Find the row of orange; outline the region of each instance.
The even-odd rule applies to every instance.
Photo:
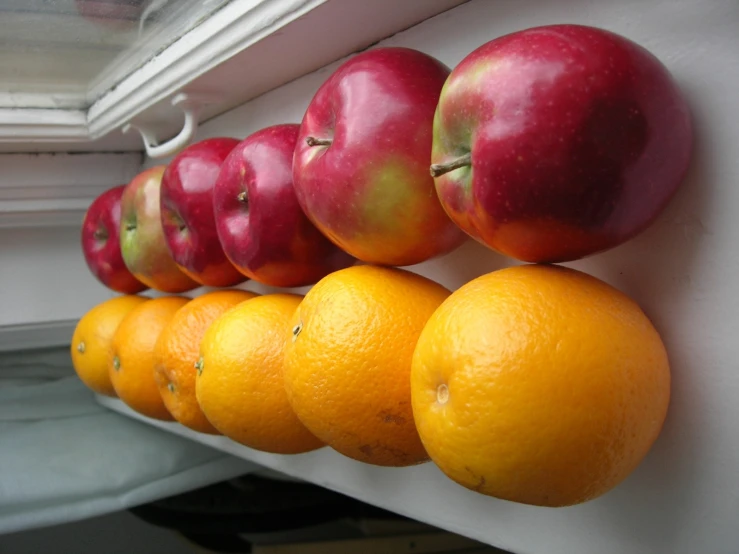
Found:
[[[408,466],[433,460],[448,477],[473,490],[508,500],[543,506],[562,506],[587,501],[612,489],[638,465],[660,433],[669,401],[669,365],[659,334],[635,302],[602,281],[574,270],[554,266],[526,265],[497,271],[474,280],[453,293],[429,279],[401,269],[361,265],[328,274],[304,296],[285,294],[258,295],[240,290],[219,290],[191,299],[175,296],[152,299],[130,295],[110,299],[88,312],[80,321],[71,343],[74,365],[83,382],[98,393],[116,396],[140,413],[152,418],[172,420],[202,433],[220,433],[251,448],[278,454],[299,454],[326,446],[358,461],[385,466]]]

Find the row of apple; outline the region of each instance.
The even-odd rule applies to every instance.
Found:
[[[200,285],[231,286],[247,277],[271,285],[288,287],[314,283],[325,275],[360,260],[380,265],[409,266],[452,251],[469,235],[498,252],[526,262],[559,262],[577,259],[619,245],[647,227],[670,200],[687,171],[693,144],[689,108],[667,68],[651,53],[625,37],[601,29],[576,25],[553,25],[523,30],[492,40],[469,54],[452,70],[425,53],[406,48],[376,48],[356,55],[338,67],[314,95],[300,125],[288,124],[264,128],[241,141],[231,138],[208,139],[187,147],[168,164],[142,172],[129,184],[107,192],[93,203],[84,222],[83,247],[89,267],[102,282],[118,292],[133,293],[147,287],[178,293]]]

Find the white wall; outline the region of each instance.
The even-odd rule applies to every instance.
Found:
[[[80,230],[85,211],[94,198],[108,188],[128,182],[140,168],[142,157],[139,153],[107,154],[51,154],[31,155],[9,154],[0,155],[0,347],[3,347],[3,335],[9,326],[34,326],[39,333],[47,323],[77,319],[92,306],[114,295],[94,278],[85,264],[80,243]]]
[[[71,226],[18,229],[0,229],[0,326],[24,324],[75,319],[99,302],[115,295],[94,278],[86,266],[80,245],[80,228]]]

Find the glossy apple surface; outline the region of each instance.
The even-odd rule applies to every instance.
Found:
[[[411,265],[448,252],[461,244],[465,237],[445,214],[434,191],[434,184],[428,169],[431,152],[433,115],[441,89],[449,71],[441,62],[425,54],[408,48],[378,48],[357,55],[340,66],[321,87],[311,102],[302,122],[293,164],[296,194],[305,213],[322,232],[345,251],[365,262],[390,265]]]
[[[125,264],[137,279],[152,288],[160,291],[173,293],[186,291],[195,288],[199,285],[180,270],[170,254],[166,244],[160,217],[160,188],[165,166],[159,166],[144,171],[137,175],[124,189],[121,201],[121,225],[120,230],[121,250]]]
[[[168,165],[163,177],[161,195],[161,214],[165,237],[172,256],[185,273],[198,283],[214,287],[228,287],[243,281],[244,277],[229,261],[219,241],[213,209],[213,188],[223,162],[239,141],[231,138],[213,138],[201,141],[184,149]]]
[[[120,240],[121,200],[125,185],[121,185],[112,188],[102,193],[91,203],[84,217],[81,235],[81,244],[86,264],[95,277],[104,285],[114,291],[125,294],[135,294],[149,288],[140,281],[129,271],[124,262],[121,251]]]
[[[291,287],[313,284],[329,273],[352,265],[355,260],[332,243],[308,220],[298,203],[293,186],[292,161],[300,125],[286,124],[269,127],[252,134],[234,148],[224,162],[214,189],[214,210],[219,238],[228,258],[247,277],[272,286]]]
[[[691,120],[686,102],[668,71],[652,54],[628,39],[600,29],[575,25],[554,25],[523,30],[491,41],[469,54],[453,71],[443,89],[434,122],[433,173],[440,175],[435,181],[439,198],[450,217],[471,236],[505,255],[528,262],[560,262],[577,259],[618,245],[645,229],[669,202],[688,169],[692,146]]]

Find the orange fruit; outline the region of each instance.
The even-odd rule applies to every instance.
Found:
[[[199,357],[200,343],[209,326],[221,315],[231,307],[257,296],[253,293],[239,290],[220,290],[204,294],[190,301],[176,313],[169,323],[162,331],[157,341],[154,353],[155,381],[167,409],[178,422],[194,430],[206,433],[219,434],[217,430],[210,424],[197,403],[195,392],[196,367]]]
[[[118,397],[132,409],[149,417],[162,420],[173,420],[172,416],[166,408],[154,379],[154,348],[159,335],[178,310],[188,303],[189,298],[177,296],[165,296],[153,299],[134,308],[121,322],[113,337],[110,359],[108,364],[110,379]]]
[[[126,295],[112,298],[99,304],[87,312],[79,321],[73,334],[71,345],[71,357],[76,373],[85,385],[96,393],[116,397],[115,391],[109,377],[108,368],[108,362],[112,338],[119,324],[131,310],[149,300],[145,297],[136,295]]]
[[[285,361],[285,383],[289,401],[298,417],[313,434],[339,452],[349,457],[372,464],[388,466],[412,465],[428,460],[414,424],[410,401],[410,364],[415,343],[427,319],[450,293],[446,288],[424,277],[399,269],[364,265],[347,268],[326,276],[307,293],[292,318],[292,336],[288,338]]]
[[[630,474],[647,453],[660,432],[670,398],[670,375],[667,355],[660,336],[638,305],[623,293],[593,277],[564,267],[528,265],[497,271],[471,281],[450,296],[428,321],[414,352],[411,380],[413,409],[421,439],[433,461],[453,480],[478,492],[513,501],[542,506],[567,506],[590,500],[610,490]]]
[[[196,394],[199,405],[208,419],[221,433],[238,442],[255,449],[278,454],[295,454],[317,449],[323,445],[298,419],[291,408],[286,395],[284,381],[284,355],[286,330],[290,329],[291,317],[303,297],[291,294],[269,294],[238,305],[226,312],[211,325],[201,343],[201,354],[196,382]]]

